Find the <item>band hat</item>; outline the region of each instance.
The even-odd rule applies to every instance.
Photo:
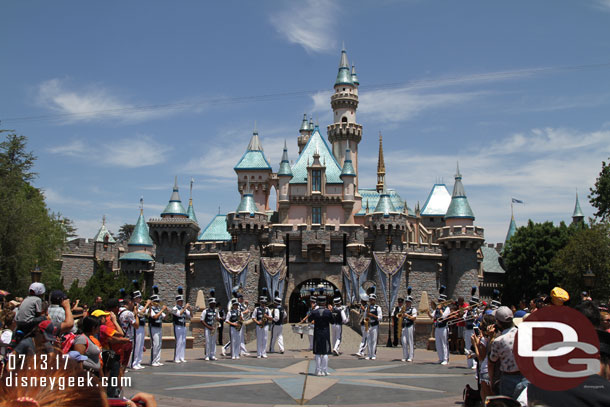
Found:
[[[259,298],[259,302],[263,303],[267,303],[268,302],[268,298],[265,296],[260,296]]]
[[[134,299],[143,297],[142,296],[142,295],[140,291],[138,290],[133,292],[132,293],[132,298]]]
[[[370,294],[369,296],[369,300],[376,300],[376,294]]]
[[[159,295],[155,294],[153,294],[150,298],[151,301],[154,302],[159,302],[160,300],[160,299]]]
[[[342,300],[341,301],[341,297],[337,297],[333,299],[333,303],[336,304],[340,304]]]
[[[442,302],[447,300],[447,295],[445,294],[440,294],[437,301]]]
[[[211,304],[215,304],[217,303],[216,298],[212,297],[211,296],[208,300],[208,303]]]
[[[367,302],[369,299],[369,295],[365,294],[360,297],[361,299],[361,301],[363,301]]]
[[[397,300],[397,302],[400,302],[398,303],[403,302],[405,301],[404,298],[399,297]]]
[[[183,295],[177,295],[175,298],[176,301],[183,301],[184,299]]]
[[[43,284],[39,282],[34,282],[29,286],[29,290],[34,292],[34,295],[42,295],[44,294],[46,290],[44,284]]]
[[[493,314],[497,321],[501,322],[502,323],[511,322],[513,319],[513,313],[509,308],[505,306],[500,306]]]
[[[316,300],[317,300],[318,303],[326,303],[327,299],[327,297],[323,295],[322,296],[318,296]]]
[[[280,303],[281,305],[282,300],[281,302],[281,298],[277,297],[274,298],[274,303],[279,305]]]
[[[232,307],[234,305],[239,305],[239,302],[237,298],[233,298],[232,300],[231,298],[231,303]]]
[[[570,299],[568,292],[560,287],[556,287],[551,290],[551,300],[554,305],[564,305],[562,304]]]
[[[407,302],[413,302],[413,300],[412,296],[407,296],[405,300]]]

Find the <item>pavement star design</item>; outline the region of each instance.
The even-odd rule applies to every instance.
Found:
[[[382,379],[403,379],[405,380],[438,377],[460,377],[464,374],[388,373],[381,372],[385,369],[396,368],[396,364],[381,365],[365,367],[330,369],[330,377],[319,377],[314,375],[315,364],[311,361],[306,360],[295,363],[284,368],[274,368],[240,364],[222,364],[223,367],[230,367],[238,371],[190,372],[174,372],[154,373],[155,375],[209,378],[227,378],[225,380],[175,387],[166,388],[165,391],[178,391],[188,389],[216,388],[268,384],[274,383],[278,386],[299,404],[303,404],[326,391],[336,384],[354,385],[359,387],[366,386],[391,389],[409,390],[421,392],[444,393],[442,390],[389,382]]]

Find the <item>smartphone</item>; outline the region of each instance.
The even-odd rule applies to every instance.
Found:
[[[480,331],[479,327],[476,327],[476,325],[473,329],[474,332],[477,336],[480,335]]]

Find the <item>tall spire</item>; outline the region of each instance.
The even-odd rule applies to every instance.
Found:
[[[517,228],[514,216],[511,212],[511,220],[510,222],[508,231],[506,236],[504,245],[506,245],[509,241],[511,237],[515,234]]]
[[[189,205],[187,211],[188,218],[198,223],[195,213],[193,205],[192,192],[194,180],[195,179],[191,178],[190,185],[190,190]]]
[[[263,151],[262,145],[260,142],[258,133],[257,128],[256,122],[255,120],[253,134],[247,149],[249,151]]]
[[[177,180],[177,176],[175,176],[175,180],[173,190],[168,204],[164,210],[161,214],[161,218],[169,216],[172,217],[174,216],[183,217],[188,217],[187,213],[182,204],[181,199],[179,194],[179,190]]]
[[[351,77],[352,81],[355,85],[359,85],[359,81],[356,73],[355,64],[352,64],[351,73]]]
[[[147,225],[143,214],[143,210],[141,209],[140,215],[128,242],[128,246],[141,246],[152,247],[153,245],[152,239],[150,238],[148,225]]]
[[[458,218],[474,220],[474,215],[468,202],[462,182],[462,175],[461,175],[458,162],[456,170],[454,187],[450,204],[445,215],[445,219]]]
[[[382,136],[380,131],[379,134],[379,150],[378,154],[377,175],[377,183],[376,188],[377,192],[382,193],[385,189],[385,167],[383,151]]]
[[[579,201],[578,193],[576,191],[576,199],[574,211],[572,216],[573,222],[574,223],[580,222],[584,221],[584,214],[580,206]]]
[[[287,176],[292,177],[293,175],[289,162],[288,155],[287,145],[285,139],[282,157],[279,170],[277,174],[279,176]]]
[[[341,52],[341,56],[339,66],[339,68],[335,84],[335,86],[340,85],[349,85],[354,86],[352,79],[350,70],[350,66],[348,61],[347,54],[344,47]]]

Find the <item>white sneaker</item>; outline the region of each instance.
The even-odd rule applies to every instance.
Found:
[[[209,361],[211,359],[209,357],[205,357],[205,361]]]
[[[402,362],[406,362],[406,359],[401,359]]]
[[[234,360],[237,358],[234,356],[232,356],[231,359]]]
[[[410,358],[406,360],[408,361],[406,362],[410,362],[414,361]]]
[[[152,366],[155,367],[162,366],[162,364],[160,363],[152,363]]]
[[[265,354],[261,356],[264,358],[268,358],[269,357]]]
[[[181,363],[186,363],[188,362],[184,359],[181,359]]]
[[[369,360],[371,359],[367,356],[366,358],[365,356],[365,360]]]
[[[328,376],[331,374],[329,372],[325,371],[324,374],[324,376]]]
[[[317,371],[316,376],[323,376],[323,373],[322,372],[318,372]]]
[[[242,352],[242,355],[245,356],[249,356],[252,355],[248,352]]]
[[[238,360],[241,358],[238,356],[235,358]]]
[[[448,363],[448,361],[444,361],[439,364],[443,365],[447,365]]]
[[[214,356],[210,358],[212,359],[211,360],[215,361],[218,359]]]
[[[362,357],[365,356],[361,353],[360,352],[356,353],[356,356]]]
[[[376,356],[374,356],[370,359],[372,360],[376,360]]]
[[[259,358],[263,357],[261,355],[257,355],[257,358],[261,359]]]
[[[173,360],[175,361],[173,362],[178,364],[182,362],[179,360]]]

